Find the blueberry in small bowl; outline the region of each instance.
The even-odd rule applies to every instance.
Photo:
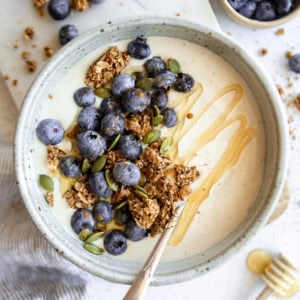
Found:
[[[36,129],[36,133],[38,138],[43,144],[48,145],[55,145],[59,144],[62,140],[64,136],[64,130],[62,125],[59,121],[52,119],[43,119],[38,125]]]
[[[143,239],[148,236],[148,229],[143,228],[137,225],[135,221],[133,219],[127,222],[129,223],[126,224],[124,233],[127,238],[133,241],[139,241]]]
[[[127,240],[125,236],[122,231],[118,230],[113,230],[106,234],[106,236],[104,238],[104,242],[103,242],[105,250],[112,255],[116,256],[119,255],[123,254],[126,251],[127,247]]]
[[[100,105],[99,112],[102,115],[100,116],[104,116],[111,113],[118,114],[122,113],[121,112],[121,107],[120,103],[117,99],[113,98],[106,98],[104,99],[103,99]]]
[[[108,198],[109,197],[113,194],[113,191],[109,188],[107,183],[103,172],[96,172],[90,174],[88,180],[89,185],[93,193],[100,197]]]
[[[101,125],[101,131],[105,136],[110,137],[116,136],[124,131],[125,125],[124,119],[120,114],[110,113],[111,114],[107,114],[102,120]]]
[[[70,156],[65,156],[60,159],[59,168],[63,175],[70,178],[77,178],[81,176],[82,176],[81,169],[81,163],[76,157]]]
[[[141,155],[143,148],[142,149],[142,144],[138,137],[135,136],[130,134],[131,135],[125,135],[121,136],[118,145],[120,153],[127,159],[132,160],[136,159]]]
[[[81,87],[83,88],[79,88],[74,94],[73,97],[76,104],[81,107],[85,107],[94,105],[95,101],[95,95],[93,89],[89,87]]]
[[[139,59],[144,59],[148,57],[150,55],[151,51],[151,50],[148,44],[147,43],[147,39],[141,36],[142,37],[138,37],[134,40],[129,43],[127,49],[129,55],[134,58]]]
[[[89,229],[91,233],[93,231],[95,223],[92,213],[89,209],[77,209],[73,214],[71,218],[71,226],[75,233],[78,234],[84,229]]]
[[[111,204],[109,202],[105,201],[100,201],[96,203],[93,208],[93,213],[94,219],[98,222],[103,224],[107,224],[112,221],[113,217],[113,208]]]
[[[145,111],[148,106],[149,106],[151,101],[150,98],[143,90],[134,88],[134,89],[127,90],[124,94],[122,100],[122,104],[125,112],[134,113],[139,113]]]
[[[150,59],[149,59],[145,62],[144,66],[147,72],[150,77],[154,77],[159,73],[167,69],[166,63],[162,60],[162,58],[158,56],[155,56]]]
[[[135,82],[133,77],[131,75],[125,74],[118,74],[113,81],[111,88],[113,95],[118,96],[122,94],[125,91],[134,87],[135,86]]]
[[[101,123],[101,119],[100,115],[97,110],[93,107],[87,107],[82,110],[81,111],[78,116],[77,121],[80,131],[85,131],[89,130],[98,131],[100,128]]]
[[[116,163],[113,169],[113,175],[116,181],[121,183],[125,185],[133,185],[138,184],[139,180],[140,180],[141,174],[140,170],[134,163],[127,161],[123,162],[120,162]]]

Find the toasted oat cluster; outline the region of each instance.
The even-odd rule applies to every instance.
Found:
[[[78,11],[84,11],[88,9],[89,8],[89,4],[88,0],[71,0],[71,3],[72,7]]]
[[[107,83],[111,82],[114,77],[118,74],[129,64],[130,56],[125,52],[120,51],[115,45],[106,52],[102,55],[90,66],[86,75],[85,83],[91,87],[98,88]]]
[[[67,154],[62,150],[55,146],[49,145],[47,148],[47,162],[49,170],[55,172],[58,170],[59,163],[61,158]]]
[[[136,135],[141,139],[143,138],[146,133],[152,129],[151,122],[151,112],[147,111],[141,114],[135,114],[128,116],[125,121],[125,129],[131,132]]]

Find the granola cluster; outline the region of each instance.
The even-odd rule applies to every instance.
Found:
[[[130,132],[136,135],[141,139],[143,138],[146,133],[152,129],[151,122],[151,112],[147,111],[141,114],[135,114],[128,116],[129,117],[125,119],[125,129]]]
[[[48,167],[50,171],[55,172],[58,170],[59,163],[61,158],[67,154],[62,150],[55,146],[53,146],[49,145],[47,148],[47,161]]]
[[[113,78],[118,74],[127,66],[129,62],[130,56],[125,52],[120,51],[116,46],[113,46],[96,60],[89,68],[86,75],[85,83],[91,87],[98,88],[112,81]]]
[[[78,11],[83,11],[87,10],[90,7],[89,4],[88,0],[71,0],[71,4],[74,9]]]

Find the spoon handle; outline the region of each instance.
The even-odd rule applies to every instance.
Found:
[[[268,298],[272,293],[272,290],[267,286],[266,286],[257,297],[256,300],[264,300]]]
[[[127,293],[124,298],[124,300],[142,300],[147,289],[150,283],[161,257],[170,237],[175,229],[177,222],[183,210],[184,206],[183,204],[175,208],[175,212],[173,217],[170,221],[166,229],[161,235],[155,246],[151,252],[141,271],[139,273],[136,278],[133,282]]]

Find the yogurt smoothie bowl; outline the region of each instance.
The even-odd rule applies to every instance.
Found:
[[[203,274],[230,256],[265,223],[279,198],[286,172],[286,128],[278,95],[270,80],[247,53],[238,45],[223,35],[201,26],[175,19],[149,18],[103,25],[82,35],[64,47],[45,68],[30,89],[23,106],[16,134],[16,168],[19,185],[26,206],[37,226],[57,251],[82,268],[108,280],[130,283],[150,253],[174,212],[178,202],[186,201],[186,206],[153,279],[152,284],[168,284],[185,280]]]
[[[181,257],[189,256],[207,248],[232,231],[242,220],[255,200],[261,184],[264,164],[264,131],[260,115],[252,95],[244,81],[232,67],[207,49],[175,38],[140,36],[131,41],[122,41],[96,51],[77,64],[69,74],[65,76],[51,96],[36,129],[36,168],[40,174],[39,181],[41,188],[45,190],[45,197],[62,223],[79,236],[85,249],[95,254],[122,255],[123,259],[145,259],[143,248],[151,249],[155,234],[163,232],[174,213],[176,203],[186,199],[187,204],[169,244],[181,248]],[[172,248],[166,251],[165,259],[172,259]],[[204,202],[199,213],[199,206]]]

